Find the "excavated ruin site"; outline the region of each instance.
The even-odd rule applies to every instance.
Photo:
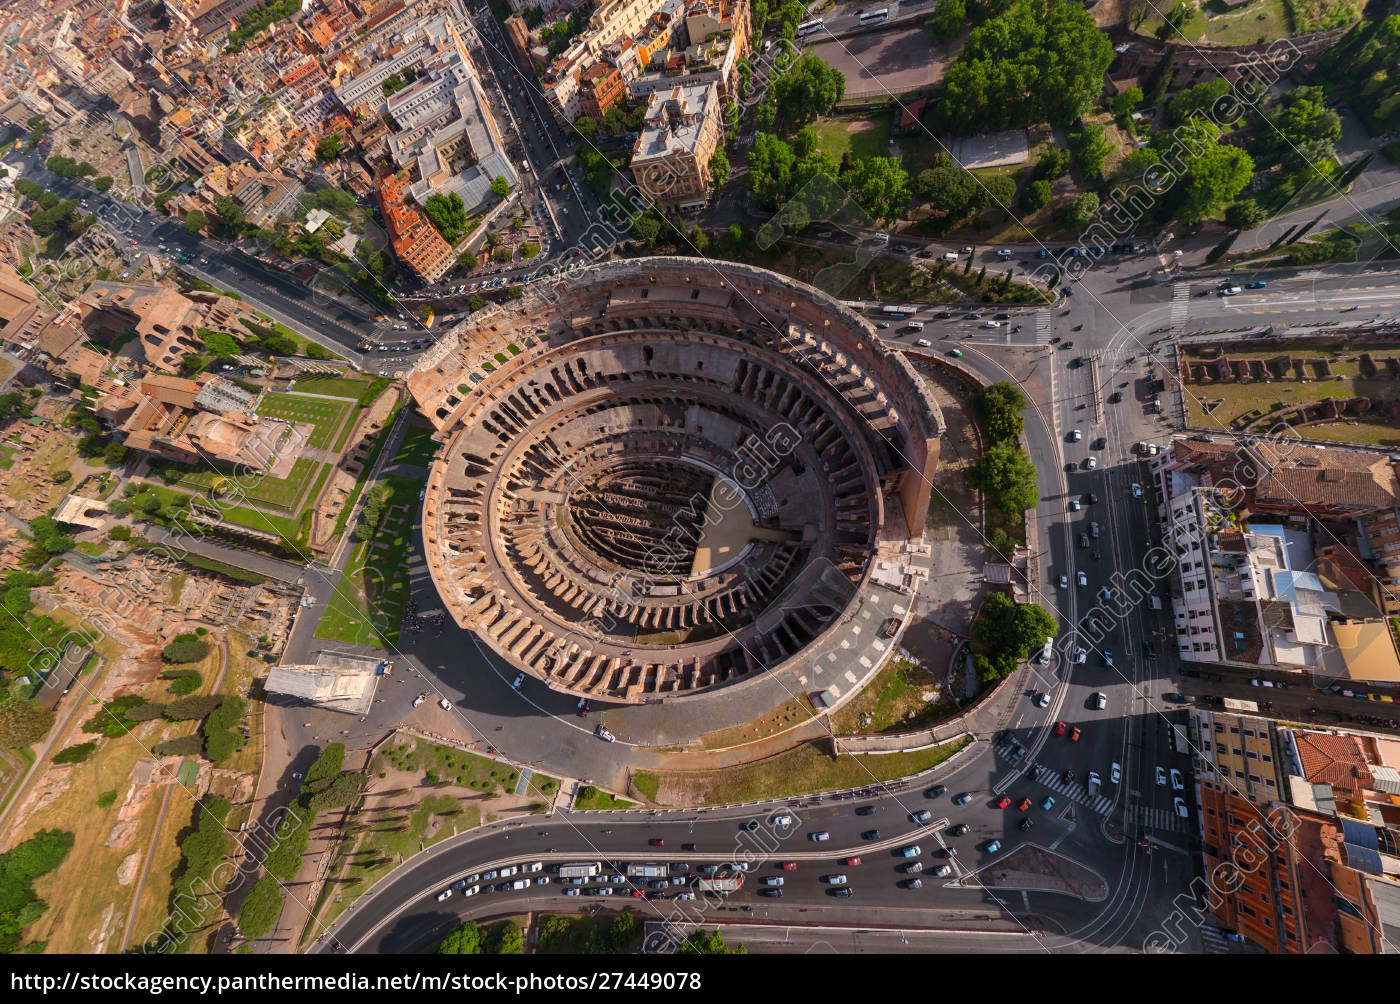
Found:
[[[778,669],[836,629],[884,540],[919,539],[925,519],[941,424],[936,403],[905,357],[878,344],[868,323],[829,296],[780,275],[749,266],[684,258],[650,258],[595,265],[528,290],[524,299],[479,312],[445,336],[410,377],[409,388],[444,445],[429,475],[422,531],[428,564],[448,612],[513,665],[563,691],[610,701],[646,702],[712,691]]]

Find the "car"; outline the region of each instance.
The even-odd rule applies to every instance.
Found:
[[[1028,796],[1021,799],[1017,806],[1018,810],[1023,812],[1029,810],[1032,804],[1032,799]]]
[[[525,673],[519,673],[512,683],[512,689],[520,690],[524,682],[525,677]]]
[[[1074,727],[1069,734],[1069,740],[1072,742],[1077,742],[1080,740],[1082,733],[1080,727]]]
[[[955,252],[949,251],[940,256],[940,260],[947,262],[957,261],[959,259],[959,255]]]
[[[1053,731],[1055,736],[1064,736],[1068,727],[1064,721],[1056,721]]]
[[[855,808],[855,814],[859,816],[864,816],[873,815],[876,811],[876,806],[872,805],[865,805]]]
[[[822,881],[830,885],[844,885],[848,884],[846,875],[839,873],[831,873],[822,877]]]
[[[1100,450],[1107,448],[1107,442],[1106,437],[1096,437],[1091,444],[1091,449]]]
[[[798,868],[796,861],[782,862],[779,867],[785,871],[794,871]]]
[[[571,887],[563,890],[564,895],[569,896],[578,896],[582,893],[580,889]]]
[[[970,246],[963,246],[960,250],[960,254],[968,255],[972,254],[974,249]]]
[[[1040,806],[1042,810],[1047,811],[1052,810],[1055,804],[1055,800],[1052,795],[1048,795],[1041,801]]]
[[[952,867],[948,864],[940,864],[934,871],[935,876],[942,878],[952,874]]]
[[[878,321],[876,324],[877,329],[882,329],[880,330],[888,329],[890,326],[888,322],[882,321]]]
[[[828,895],[846,898],[853,895],[853,890],[847,886],[837,887],[827,889]]]
[[[1085,500],[1087,504],[1096,504],[1099,500],[1097,494],[1093,492],[1088,492],[1086,495]]]
[[[1218,292],[1222,297],[1227,297],[1239,294],[1242,288],[1237,285],[1229,284],[1219,287]]]
[[[985,852],[989,854],[995,854],[1000,850],[1002,845],[999,840],[993,839],[986,844],[985,848]]]
[[[952,836],[960,836],[966,834],[969,830],[969,825],[965,823],[959,823],[948,827],[947,832]]]
[[[896,866],[896,870],[902,873],[909,874],[915,874],[923,872],[923,866],[920,861],[914,860]]]
[[[1072,443],[1076,443],[1084,438],[1084,434],[1077,429],[1076,429],[1069,434],[1069,441]]]
[[[970,312],[965,314],[963,319],[968,320],[980,320],[982,316],[980,313],[974,312]]]
[[[1251,289],[1256,289],[1265,288],[1267,285],[1267,281],[1263,280],[1256,280],[1248,283],[1246,288]]]
[[[1143,496],[1143,490],[1141,484],[1135,482],[1131,484],[1130,488],[1132,495],[1135,499],[1141,499]]]
[[[758,890],[759,895],[770,898],[782,898],[783,894],[783,889],[774,887],[766,887]]]
[[[1184,818],[1188,818],[1188,809],[1185,800],[1180,796],[1175,796],[1173,802],[1174,808],[1177,816]]]
[[[1080,548],[1088,548],[1090,545],[1090,541],[1088,535],[1084,533],[1080,533],[1078,537],[1078,544]]]
[[[1073,512],[1077,512],[1081,510],[1081,502],[1077,499],[1075,499],[1070,501],[1068,509]]]
[[[507,866],[499,869],[499,877],[504,878],[510,877],[516,875],[519,870],[516,866]]]
[[[995,802],[995,806],[999,809],[1004,809],[1008,807],[1011,801],[1009,796],[1003,795]]]
[[[1181,772],[1175,768],[1171,768],[1170,773],[1171,786],[1173,790],[1181,791],[1185,788]]]
[[[849,857],[841,860],[844,865],[852,867],[861,865],[862,860],[859,856]]]
[[[1084,587],[1088,585],[1087,575],[1083,570],[1079,570],[1076,575],[1077,586]]]
[[[791,815],[784,813],[776,813],[770,819],[770,824],[779,827],[786,827],[791,826],[793,821]]]
[[[754,832],[759,828],[759,824],[757,820],[753,819],[749,819],[740,824],[740,829],[747,832]]]
[[[437,902],[442,902],[448,899],[452,896],[452,889],[446,889],[439,893],[436,898]]]
[[[899,883],[902,887],[909,889],[918,889],[922,887],[921,879],[916,877],[903,880]]]
[[[536,885],[547,885],[551,884],[551,878],[548,876],[540,876],[534,880]]]
[[[901,856],[907,859],[915,858],[921,856],[921,849],[919,845],[908,845],[900,849]]]
[[[1031,817],[1024,817],[1018,825],[1018,829],[1023,832],[1031,829],[1033,824]]]
[[[1091,697],[1092,706],[1097,710],[1106,710],[1107,704],[1107,699],[1105,694],[1101,692],[1095,692]]]
[[[668,879],[659,879],[653,879],[648,881],[647,886],[649,889],[658,890],[663,890],[669,888],[670,884]]]
[[[931,341],[926,338],[920,338],[915,341],[915,345],[922,347],[931,347]]]
[[[830,840],[830,834],[826,831],[816,831],[809,833],[809,840],[813,842],[825,842]]]
[[[880,832],[876,829],[872,829],[861,832],[861,838],[864,840],[871,841],[880,839]]]
[[[606,742],[615,742],[616,738],[614,734],[600,723],[595,728],[594,735]]]
[[[1100,524],[1096,521],[1090,521],[1090,535],[1095,538],[1100,537]]]
[[[913,812],[909,813],[909,818],[912,822],[919,823],[926,823],[931,817],[931,813],[927,810],[921,809]]]
[[[493,888],[495,892],[504,892],[512,890],[512,883],[508,881],[507,882],[497,883]]]
[[[1111,763],[1110,770],[1110,781],[1116,784],[1121,781],[1121,766],[1117,761]]]
[[[1105,649],[1101,654],[1101,664],[1105,667],[1113,667],[1113,659],[1111,651]]]
[[[949,356],[956,357],[961,357],[962,353],[960,349],[954,349],[949,352]]]
[[[947,792],[945,786],[938,784],[924,791],[924,796],[927,798],[938,798]]]
[[[979,326],[985,329],[995,329],[1001,327],[1002,322],[994,320],[987,320]]]
[[[1077,664],[1082,664],[1086,662],[1087,658],[1087,652],[1085,648],[1081,647],[1077,647],[1074,653],[1073,662]]]
[[[1091,456],[1086,459],[1085,468],[1088,470],[1092,470],[1096,469],[1097,463],[1096,457]]]
[[[452,702],[444,697],[438,699],[438,707],[445,711],[452,711]]]
[[[1003,259],[1007,259],[1014,256],[1014,252],[1009,249],[999,249],[995,252],[997,257]]]
[[[1155,784],[1159,786],[1164,786],[1168,783],[1166,771],[1161,765],[1156,765],[1154,772]]]
[[[1043,708],[1048,706],[1051,700],[1050,695],[1046,692],[1040,692],[1035,699],[1035,704],[1039,707]]]
[[[665,842],[664,838],[650,838],[648,841],[649,846],[656,847],[664,846]]]
[[[940,854],[946,859],[950,860],[957,856],[957,848],[952,846],[948,846],[941,849]]]
[[[970,802],[973,796],[971,792],[964,792],[955,796],[952,800],[954,805],[962,806]]]
[[[480,886],[476,884],[465,887],[462,891],[463,897],[468,897],[476,895],[480,892]]]
[[[580,717],[584,717],[589,709],[589,703],[587,698],[580,697],[577,706],[577,715]]]

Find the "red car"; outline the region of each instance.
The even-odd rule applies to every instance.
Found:
[[[1071,742],[1078,742],[1081,736],[1081,731],[1079,727],[1074,727],[1070,733],[1069,738]]]
[[[1018,805],[1018,809],[1023,812],[1028,810],[1032,804],[1032,800],[1028,797],[1024,797]]]
[[[664,846],[664,838],[651,838],[649,841],[649,845],[655,847],[659,847]]]
[[[850,857],[843,860],[843,864],[847,866],[857,866],[862,863],[860,857]]]
[[[784,862],[781,866],[782,870],[789,871],[795,871],[797,868],[797,862]]]
[[[1054,734],[1057,736],[1061,736],[1065,735],[1067,728],[1066,724],[1062,721],[1058,721],[1054,727]]]
[[[647,895],[646,891],[641,889],[633,889],[630,894],[635,898],[646,899]]]
[[[1004,795],[996,801],[996,807],[1000,809],[1004,809],[1008,807],[1010,803],[1009,796]]]

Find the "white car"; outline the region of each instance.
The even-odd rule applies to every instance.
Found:
[[[1003,259],[1007,259],[1014,256],[1014,252],[1009,249],[1000,249],[996,251],[996,257]]]
[[[1001,327],[1001,322],[993,320],[990,320],[983,323],[980,327],[987,329],[993,329]]]
[[[915,341],[915,345],[922,347],[931,347],[931,343],[928,339],[920,338]]]
[[[1165,770],[1161,765],[1157,765],[1154,772],[1156,786],[1165,786],[1167,783],[1167,775]]]
[[[462,890],[463,897],[469,897],[478,894],[480,890],[480,885],[474,884]]]
[[[1121,765],[1117,762],[1112,762],[1110,769],[1110,780],[1117,785],[1121,780]]]
[[[447,889],[439,893],[436,898],[437,902],[442,902],[448,899],[452,896],[452,889]]]
[[[1060,589],[1068,589],[1068,577],[1064,575],[1060,575],[1058,583]]]
[[[1035,702],[1037,706],[1043,708],[1048,706],[1050,702],[1050,698],[1049,694],[1045,692],[1041,692],[1037,697]]]
[[[616,736],[603,726],[600,723],[595,730],[595,735],[604,741],[611,743],[616,741]]]
[[[1182,776],[1178,769],[1174,768],[1170,770],[1170,779],[1173,790],[1180,791],[1184,790],[1184,784]]]
[[[510,877],[516,875],[519,870],[516,866],[507,866],[499,869],[499,877],[504,878]]]
[[[1241,288],[1237,285],[1226,285],[1219,288],[1219,294],[1226,297],[1236,295],[1241,292]]]
[[[1178,816],[1182,818],[1188,818],[1189,813],[1184,799],[1180,796],[1176,796],[1173,802],[1175,811]]]
[[[1095,457],[1091,456],[1088,457],[1085,465],[1087,470],[1094,470],[1097,465],[1097,461]]]
[[[959,255],[955,252],[950,251],[940,256],[940,260],[950,262],[959,260]]]
[[[1079,647],[1075,650],[1073,662],[1077,664],[1082,664],[1086,662],[1087,658],[1087,652],[1083,647]]]
[[[538,861],[522,866],[522,870],[532,873],[536,873],[543,870],[543,862]]]
[[[1135,499],[1141,499],[1143,496],[1143,490],[1140,483],[1133,483],[1130,485],[1132,494]]]
[[[786,827],[792,825],[792,818],[789,814],[783,813],[774,815],[771,819],[771,824],[775,826]]]
[[[452,706],[450,701],[445,698],[443,698],[438,701],[440,707],[444,710],[451,710]]]
[[[944,864],[939,866],[934,870],[934,874],[940,878],[949,876],[952,872],[952,868],[949,864]]]
[[[1070,433],[1070,442],[1078,442],[1082,440],[1082,434],[1081,430],[1076,428]]]
[[[1077,582],[1080,587],[1087,586],[1087,577],[1084,571],[1081,570],[1077,572]]]
[[[847,877],[843,874],[838,873],[825,876],[824,880],[828,885],[838,886],[847,884]]]

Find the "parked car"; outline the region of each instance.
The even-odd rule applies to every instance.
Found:
[[[1181,772],[1175,768],[1170,769],[1171,788],[1176,791],[1181,791],[1185,788]]]

